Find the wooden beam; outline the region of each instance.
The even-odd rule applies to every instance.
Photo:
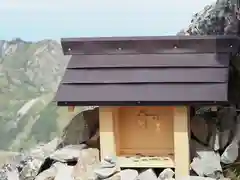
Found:
[[[68,106],[68,112],[74,112],[75,106]]]
[[[100,143],[101,159],[102,159],[108,156],[116,156],[116,146],[114,130],[114,108],[108,107],[100,107],[99,110],[99,116],[100,136]]]
[[[153,157],[147,156],[143,157],[125,156],[118,156],[118,162],[121,168],[173,168],[175,167],[173,158],[169,157]]]
[[[184,106],[174,107],[174,145],[175,173],[176,179],[181,178],[179,177],[188,176],[189,174],[190,168],[190,164],[189,137],[189,111],[188,107]]]

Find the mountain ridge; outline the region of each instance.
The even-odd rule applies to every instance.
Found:
[[[27,149],[41,142],[47,142],[53,138],[61,134],[61,130],[71,119],[73,115],[68,113],[64,108],[57,107],[52,101],[69,59],[69,56],[64,56],[62,50],[61,45],[55,40],[45,39],[37,42],[25,41],[19,38],[15,38],[12,40],[0,40],[0,136],[2,137],[0,140],[0,149],[4,150],[17,151],[21,149]],[[58,119],[64,119],[62,121]]]

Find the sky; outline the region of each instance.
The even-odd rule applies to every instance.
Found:
[[[44,39],[53,39],[58,40],[63,37],[87,37],[120,36],[151,36],[174,35],[180,30],[188,26],[190,22],[192,15],[202,10],[204,6],[210,4],[216,0],[141,0],[82,0],[0,0],[0,39],[10,40],[10,39],[19,37],[24,40],[38,41]]]

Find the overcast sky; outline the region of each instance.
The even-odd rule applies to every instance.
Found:
[[[157,35],[174,35],[181,29],[187,26],[193,14],[203,9],[204,6],[210,4],[216,0],[129,0],[45,0],[0,0],[0,39],[11,39],[17,37],[19,37],[25,40],[39,40],[49,38],[57,40],[62,37],[102,36],[126,36]]]

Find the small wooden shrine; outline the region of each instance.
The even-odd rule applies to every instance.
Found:
[[[64,76],[56,95],[56,101],[59,106],[100,106],[100,133],[101,157],[113,155],[117,156],[120,167],[142,167],[163,168],[168,167],[175,168],[176,177],[188,175],[190,162],[189,149],[189,106],[196,104],[212,104],[228,102],[228,84],[229,64],[231,56],[236,53],[239,46],[239,40],[234,36],[169,36],[165,37],[120,37],[98,38],[65,38],[61,40],[64,55],[72,55]]]

